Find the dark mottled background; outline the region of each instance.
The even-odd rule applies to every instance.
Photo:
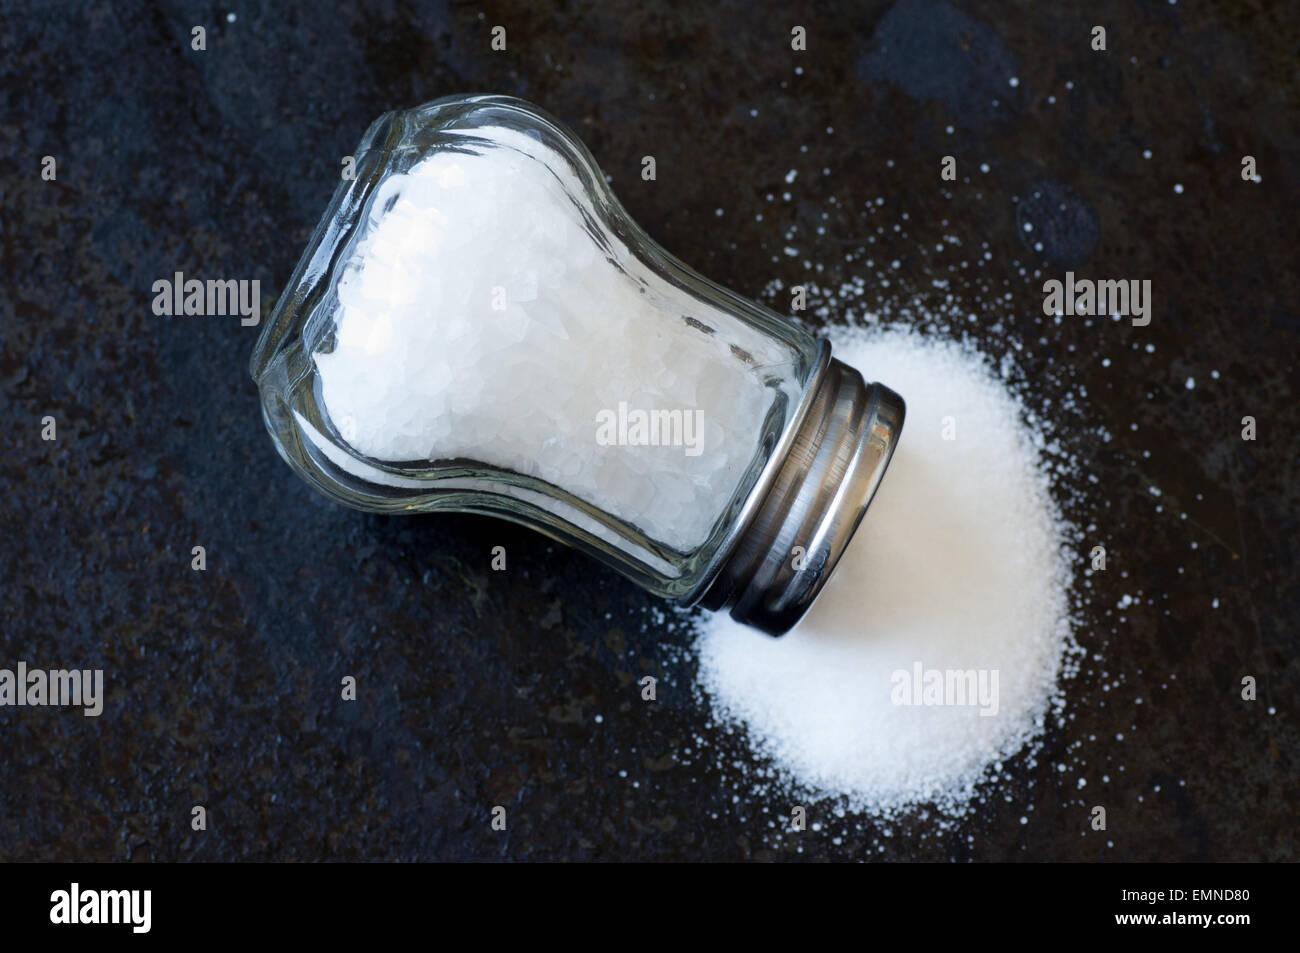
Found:
[[[1296,859],[1300,590],[1297,571],[1297,176],[1300,172],[1300,18],[1293,5],[1099,2],[1082,11],[1036,2],[707,3],[659,9],[647,4],[314,3],[297,11],[273,2],[41,4],[7,0],[0,13],[0,408],[3,412],[0,666],[104,667],[110,695],[102,718],[52,709],[0,709],[0,858],[7,859],[1041,859]],[[688,632],[652,624],[654,600],[592,562],[509,525],[471,517],[378,518],[318,499],[273,453],[246,368],[256,332],[229,318],[160,319],[150,312],[152,281],[173,274],[260,279],[268,311],[326,205],[346,156],[377,113],[457,92],[513,92],[543,105],[583,135],[631,212],[664,245],[711,277],[753,297],[820,262],[823,287],[863,275],[868,306],[896,311],[918,294],[977,316],[969,327],[995,357],[1019,344],[1037,408],[1083,465],[1069,512],[1111,548],[1112,568],[1081,591],[1080,639],[1093,656],[1070,689],[1068,719],[957,831],[937,831],[922,813],[889,828],[854,814],[798,836],[767,827],[789,802],[757,803],[730,761],[744,750],[716,733],[693,692]],[[1041,281],[1072,266],[1093,277],[1151,278],[1156,301],[1152,325],[1041,318]],[[900,262],[887,287],[859,255],[870,234],[872,260]],[[1107,835],[1082,835],[1091,803],[1109,807]],[[635,680],[647,672],[662,677],[658,703],[641,703]],[[509,807],[509,833],[488,829],[493,804]],[[489,548],[508,547],[510,572],[490,572]],[[939,182],[943,154],[958,156],[959,182]],[[508,27],[508,53],[489,51],[491,25]],[[338,701],[344,674],[358,677],[360,701]],[[189,830],[194,803],[212,812],[207,833]],[[1108,27],[1108,52],[1088,48],[1091,25]],[[1240,180],[1244,154],[1256,156],[1262,183]],[[790,52],[792,25],[807,26],[809,51]],[[639,180],[642,155],[657,156],[658,182]],[[1261,699],[1242,703],[1238,683],[1256,675]],[[207,546],[208,572],[190,571],[191,546]],[[1062,410],[1060,398],[1083,383],[1090,400]],[[192,25],[207,25],[208,51],[190,50]],[[58,442],[39,439],[44,414],[58,418]],[[1238,438],[1244,414],[1258,418],[1257,442]],[[57,182],[39,178],[44,154],[58,157]],[[794,225],[800,256],[781,253]]]

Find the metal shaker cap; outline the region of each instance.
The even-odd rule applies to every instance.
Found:
[[[788,631],[803,617],[823,588],[858,527],[882,479],[898,441],[905,416],[905,402],[898,394],[879,383],[867,383],[857,370],[834,358],[824,362],[809,389],[810,396],[774,478],[754,490],[760,497],[745,507],[753,512],[712,581],[697,602],[713,611],[727,609],[735,620],[778,637]]]

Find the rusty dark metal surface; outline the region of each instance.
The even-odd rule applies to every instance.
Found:
[[[0,860],[471,859],[1295,859],[1300,624],[1296,264],[1300,18],[1286,6],[1098,3],[1082,14],[1049,4],[901,1],[819,4],[796,17],[766,2],[685,5],[672,11],[592,2],[537,4],[317,4],[295,13],[271,3],[192,4],[92,3],[53,15],[40,4],[8,1],[0,13],[0,407],[5,421],[0,469],[0,666],[103,667],[109,695],[101,718],[55,709],[0,708]],[[772,278],[797,284],[810,258],[828,287],[864,271],[842,256],[882,222],[873,258],[901,261],[894,283],[866,286],[866,304],[888,309],[944,278],[993,355],[1020,341],[1039,409],[1086,464],[1072,516],[1100,527],[1115,564],[1086,594],[1080,640],[1097,656],[1070,691],[1070,722],[1048,734],[1043,755],[956,831],[935,834],[921,814],[891,828],[855,814],[819,832],[775,833],[736,773],[693,690],[688,630],[654,624],[655,601],[584,558],[502,523],[467,517],[381,519],[321,501],[273,453],[245,367],[257,332],[228,317],[155,317],[150,285],[173,274],[261,280],[265,307],[286,281],[333,189],[341,161],[378,113],[460,91],[514,93],[543,105],[584,136],[631,213],[665,246],[711,278],[756,298]],[[1041,280],[1069,266],[1096,277],[1151,278],[1156,302],[1150,328],[1075,319],[1043,324]],[[1090,762],[1089,798],[1111,807],[1108,837],[1083,836],[1087,806],[1058,761]],[[949,275],[933,249],[951,234],[978,268]],[[1067,413],[1057,398],[1082,381],[1091,402]],[[660,676],[658,702],[642,703],[636,680]],[[1241,156],[1256,156],[1261,183],[1241,181]],[[942,155],[958,157],[959,181],[939,181]],[[1092,24],[1108,26],[1108,52],[1089,49]],[[508,27],[507,53],[489,50],[491,25]],[[790,52],[792,25],[807,26],[808,52]],[[509,831],[489,828],[491,806],[507,806]],[[206,833],[189,828],[195,803],[211,812]],[[357,677],[358,701],[339,701],[342,676]],[[1259,679],[1258,702],[1239,699],[1244,675]],[[489,569],[493,545],[508,548],[508,571]],[[193,25],[207,25],[207,51],[189,49]],[[657,157],[658,181],[640,180],[643,155]],[[208,571],[190,570],[192,546],[206,546]],[[1240,440],[1242,416],[1258,419],[1258,440]],[[57,157],[57,181],[41,181],[43,155]],[[39,438],[45,414],[58,420],[57,442]],[[795,224],[802,256],[781,254]]]

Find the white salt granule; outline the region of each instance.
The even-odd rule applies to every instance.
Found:
[[[730,314],[689,298],[644,266],[611,234],[594,234],[579,203],[585,190],[566,161],[536,139],[511,129],[477,127],[461,148],[430,153],[408,171],[384,180],[338,281],[335,334],[314,353],[325,410],[342,439],[363,457],[413,467],[462,458],[546,481],[638,527],[651,538],[687,552],[705,540],[759,449],[763,419],[782,389],[795,389],[791,350]],[[597,421],[621,409],[681,415],[679,429],[653,443],[602,444]]]
[[[1066,535],[1038,455],[1047,438],[1026,425],[1021,405],[975,350],[905,330],[837,331],[836,356],[905,395],[908,412],[901,441],[876,497],[823,594],[801,624],[781,639],[770,639],[719,614],[704,619],[697,642],[702,686],[721,722],[743,727],[757,752],[769,759],[780,777],[820,796],[843,797],[853,809],[889,814],[916,803],[933,802],[954,813],[973,796],[977,784],[1038,736],[1058,694],[1057,681],[1072,638],[1069,617],[1069,572],[1062,546]],[[918,664],[925,670],[956,670],[997,673],[996,714],[981,715],[981,705],[898,705],[897,672],[913,673]]]

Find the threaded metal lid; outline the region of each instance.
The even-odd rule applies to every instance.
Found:
[[[781,466],[749,524],[698,603],[715,611],[729,608],[733,619],[778,637],[793,627],[812,605],[848,545],[878,487],[897,444],[905,416],[905,403],[897,393],[878,383],[867,384],[857,369],[831,358],[814,387],[810,403]]]

